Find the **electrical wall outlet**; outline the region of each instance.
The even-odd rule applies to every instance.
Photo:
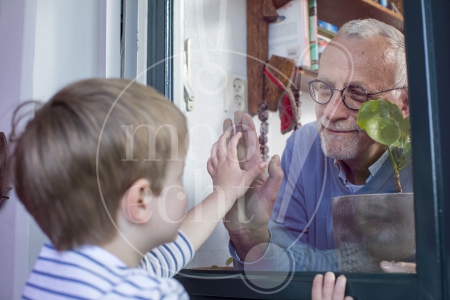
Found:
[[[224,108],[225,112],[231,111],[240,110],[244,111],[246,108],[248,91],[247,93],[247,81],[243,78],[228,74],[225,79],[227,82],[225,89],[224,96]]]

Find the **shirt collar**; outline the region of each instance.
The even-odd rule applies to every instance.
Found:
[[[79,252],[94,259],[95,260],[107,266],[115,266],[121,268],[127,268],[126,264],[117,257],[108,251],[101,247],[94,245],[83,245],[77,249]]]
[[[348,181],[347,178],[345,169],[342,164],[342,161],[339,161],[335,159],[334,164],[338,171],[338,176],[342,181],[345,185],[348,188],[354,192],[356,191],[364,185],[355,185]],[[365,180],[367,184],[375,175],[379,170],[389,155],[388,151],[386,150],[380,158],[368,168],[370,173],[369,177]]]

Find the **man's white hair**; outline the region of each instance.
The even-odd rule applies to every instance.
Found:
[[[346,23],[340,28],[338,34],[346,34],[347,36],[365,39],[371,38],[377,36],[381,36],[385,37],[394,52],[394,56],[397,62],[395,78],[395,87],[407,87],[408,83],[407,76],[407,70],[404,35],[400,31],[393,27],[380,21],[373,19],[365,19],[361,20],[353,20]]]

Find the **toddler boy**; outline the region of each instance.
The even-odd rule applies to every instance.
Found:
[[[137,298],[141,299],[188,298],[182,286],[171,277],[186,265],[235,201],[246,189],[232,188],[240,185],[248,187],[253,180],[267,165],[262,163],[249,172],[242,172],[236,158],[236,145],[239,138],[232,138],[227,146],[227,133],[221,137],[220,146],[216,149],[219,166],[225,175],[216,175],[212,183],[218,188],[199,205],[185,215],[187,201],[181,179],[183,172],[187,129],[185,117],[175,106],[152,88],[124,80],[93,79],[79,82],[66,87],[35,112],[35,116],[27,125],[23,133],[15,139],[16,147],[14,151],[15,187],[20,200],[52,242],[44,245],[23,292],[23,299],[64,299],[68,298],[99,299]]]
[[[235,148],[242,134],[236,134],[230,140],[230,133],[226,132],[213,147],[212,154],[217,172],[212,176],[215,189],[203,202],[186,213],[187,198],[181,180],[186,152],[187,130],[185,117],[175,106],[152,88],[121,79],[91,79],[69,85],[40,107],[18,137],[13,130],[12,137],[15,146],[12,158],[14,169],[14,184],[19,198],[51,242],[44,245],[23,291],[23,299],[188,299],[183,287],[171,277],[184,267],[238,198],[244,194],[252,182],[267,166],[263,161],[247,172],[240,169]],[[21,118],[15,117],[15,129]]]

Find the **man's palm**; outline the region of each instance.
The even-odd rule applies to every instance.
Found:
[[[242,229],[259,230],[264,229],[268,224],[274,203],[276,199],[283,175],[280,165],[280,158],[276,154],[269,163],[268,174],[263,173],[252,183],[251,187],[244,196],[236,202],[225,218],[225,226],[231,233],[241,231]],[[235,124],[236,132],[242,132],[244,137],[240,139],[238,146],[238,157],[242,170],[248,170],[257,164],[262,160],[254,124],[250,116],[239,111],[235,113]],[[231,129],[233,125],[232,121],[228,119],[224,121],[224,131]]]

